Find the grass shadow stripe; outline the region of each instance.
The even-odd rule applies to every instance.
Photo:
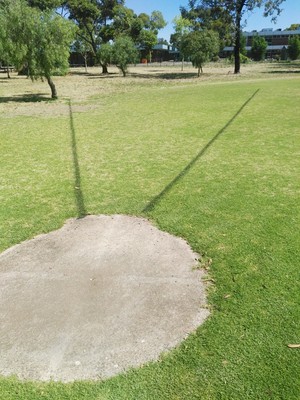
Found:
[[[85,209],[84,199],[81,187],[81,179],[80,168],[79,164],[77,148],[76,135],[74,123],[71,99],[69,99],[69,105],[70,127],[71,138],[72,152],[73,159],[74,181],[74,192],[77,209],[78,218],[81,218],[87,215],[86,208]]]
[[[141,212],[146,213],[153,210],[158,203],[162,200],[173,187],[176,183],[180,181],[189,171],[194,165],[206,152],[221,135],[235,120],[240,114],[243,110],[253,99],[256,96],[260,89],[257,89],[246,101],[233,116],[212,138],[185,167],[159,194],[152,198],[152,199]]]

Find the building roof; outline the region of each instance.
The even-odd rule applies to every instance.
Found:
[[[296,30],[280,30],[282,29],[273,30],[273,28],[265,28],[260,31],[258,31],[254,30],[250,32],[245,31],[244,30],[243,35],[247,37],[250,36],[258,35],[259,36],[285,36],[300,35],[300,27]]]

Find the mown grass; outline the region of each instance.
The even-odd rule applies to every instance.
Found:
[[[300,349],[290,349],[287,344],[299,342],[299,246],[300,240],[299,181],[300,151],[298,100],[300,93],[300,80],[297,75],[290,77],[272,74],[272,78],[225,80],[202,83],[171,82],[166,84],[138,83],[126,91],[126,82],[117,93],[95,93],[89,102],[101,105],[96,109],[77,112],[65,102],[60,105],[66,113],[58,117],[44,116],[3,116],[0,121],[1,146],[0,151],[1,198],[0,203],[1,250],[37,234],[59,228],[67,218],[85,213],[98,214],[121,213],[146,216],[163,229],[186,238],[194,250],[204,255],[203,262],[213,283],[208,291],[212,317],[176,349],[162,356],[160,360],[105,381],[93,382],[77,382],[70,384],[21,382],[14,378],[0,378],[0,400],[100,399],[256,399],[297,400],[300,392]],[[213,264],[204,263],[210,257]]]

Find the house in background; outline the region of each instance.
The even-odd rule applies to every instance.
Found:
[[[161,63],[159,62],[170,61],[177,61],[180,59],[180,55],[178,49],[172,45],[171,45],[166,42],[167,43],[159,43],[154,46],[152,52],[152,62]],[[147,55],[148,57],[147,51],[141,47],[139,48],[140,52],[140,56],[142,64],[147,62]]]
[[[288,47],[289,38],[293,36],[300,36],[300,27],[296,30],[280,30],[282,29],[273,30],[273,28],[267,28],[260,30],[262,31],[243,32],[243,35],[246,39],[246,48],[248,55],[250,55],[252,44],[253,37],[257,35],[264,38],[268,44],[266,55],[267,58],[273,58],[277,56],[281,56],[285,52]],[[223,49],[221,56],[226,57],[230,56],[233,52],[233,46],[228,46]]]

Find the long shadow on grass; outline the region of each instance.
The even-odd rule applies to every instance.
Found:
[[[198,153],[190,162],[160,193],[154,197],[152,199],[146,206],[142,211],[146,213],[152,211],[159,202],[170,192],[174,185],[180,181],[189,171],[194,165],[206,152],[220,136],[234,121],[243,110],[246,106],[255,96],[259,92],[258,88],[253,94],[240,108],[230,120],[218,132]]]
[[[45,97],[48,95],[44,94],[23,94],[25,95],[20,95],[4,97],[0,97],[0,103],[15,102],[22,103],[41,102],[49,102],[54,101],[48,96],[49,97]]]
[[[150,73],[147,74],[132,72],[129,75],[134,78],[156,79],[171,80],[186,79],[197,78],[197,72],[178,72],[162,73],[161,71],[155,70],[150,70]]]
[[[77,150],[77,146],[75,128],[74,123],[71,100],[69,100],[69,104],[70,126],[71,137],[72,151],[73,158],[74,178],[74,193],[76,202],[78,218],[81,218],[87,215],[85,207],[83,194],[81,188],[81,180],[80,169]]]

